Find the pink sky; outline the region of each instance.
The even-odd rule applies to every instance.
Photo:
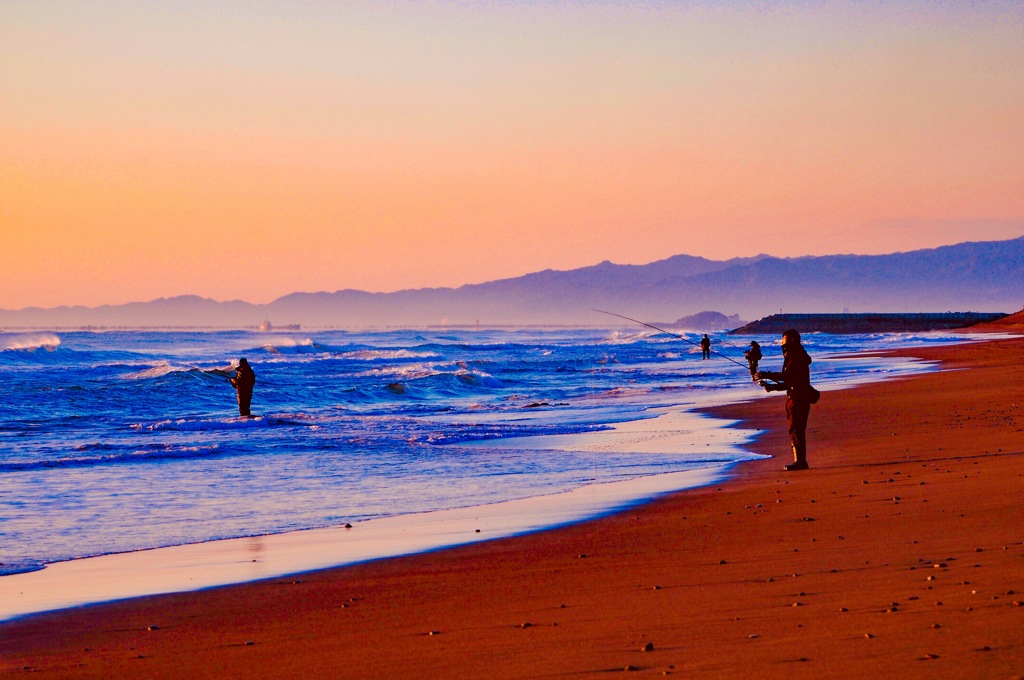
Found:
[[[458,285],[601,262],[644,263],[683,253],[718,259],[757,254],[881,253],[1024,235],[1024,5],[1020,2],[697,3],[553,2],[226,3],[154,2],[136,4],[5,2],[0,12],[0,308],[116,303],[182,294],[265,302],[290,292],[354,288],[375,291]]]

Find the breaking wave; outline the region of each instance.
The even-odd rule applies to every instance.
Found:
[[[237,430],[269,427],[273,426],[299,424],[295,421],[286,419],[260,416],[250,418],[232,417],[219,419],[185,418],[164,420],[151,423],[135,423],[131,425],[131,429],[146,431],[158,431],[167,430],[192,432],[220,430]]]
[[[15,335],[0,335],[0,343],[1,351],[18,351],[44,349],[51,351],[60,346],[61,342],[59,336],[52,334],[17,334]]]
[[[412,359],[435,358],[439,356],[437,353],[428,351],[415,351],[404,349],[391,350],[379,349],[363,349],[343,353],[340,357],[350,359],[368,361],[383,360]]]
[[[119,463],[131,463],[161,460],[200,458],[220,454],[219,446],[215,444],[210,446],[191,446],[159,447],[114,453],[108,455],[74,456],[19,462],[0,463],[0,471],[9,472],[61,468],[91,467]]]

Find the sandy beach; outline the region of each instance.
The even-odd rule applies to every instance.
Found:
[[[767,432],[750,448],[775,457],[739,465],[728,482],[669,495],[630,511],[556,530],[313,573],[197,592],[141,598],[34,616],[0,625],[0,674],[79,677],[483,677],[504,678],[601,677],[617,672],[692,677],[1021,677],[1024,672],[1024,417],[1022,413],[1024,338],[900,352],[941,363],[943,371],[825,394],[812,411],[809,430],[809,472],[785,473],[780,467],[789,460],[781,395],[713,410],[715,414]]]

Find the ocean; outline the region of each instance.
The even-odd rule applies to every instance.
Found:
[[[723,470],[756,456],[742,448],[756,433],[730,430],[729,424],[691,413],[698,407],[766,396],[750,379],[741,354],[752,338],[763,344],[763,369],[778,370],[782,362],[776,338],[711,335],[716,355],[701,361],[697,333],[681,332],[687,340],[642,328],[535,330],[440,329],[360,332],[140,331],[0,333],[0,580],[60,561],[161,547],[345,525],[541,497],[555,497],[584,488],[686,471]],[[841,336],[816,334],[805,337],[815,385],[825,392],[853,384],[931,369],[925,362],[856,355],[862,352],[965,340],[948,334]],[[685,446],[565,446],[574,436],[611,430],[621,423],[654,418],[667,412],[690,413]],[[223,373],[244,356],[257,372],[252,418],[239,418],[234,391]]]

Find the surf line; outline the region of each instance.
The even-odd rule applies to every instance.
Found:
[[[675,337],[688,343],[699,347],[700,344],[683,336],[642,321],[619,314],[603,310],[592,308],[593,311],[613,316],[633,322]],[[748,366],[711,348],[711,352],[736,364],[747,370]]]

